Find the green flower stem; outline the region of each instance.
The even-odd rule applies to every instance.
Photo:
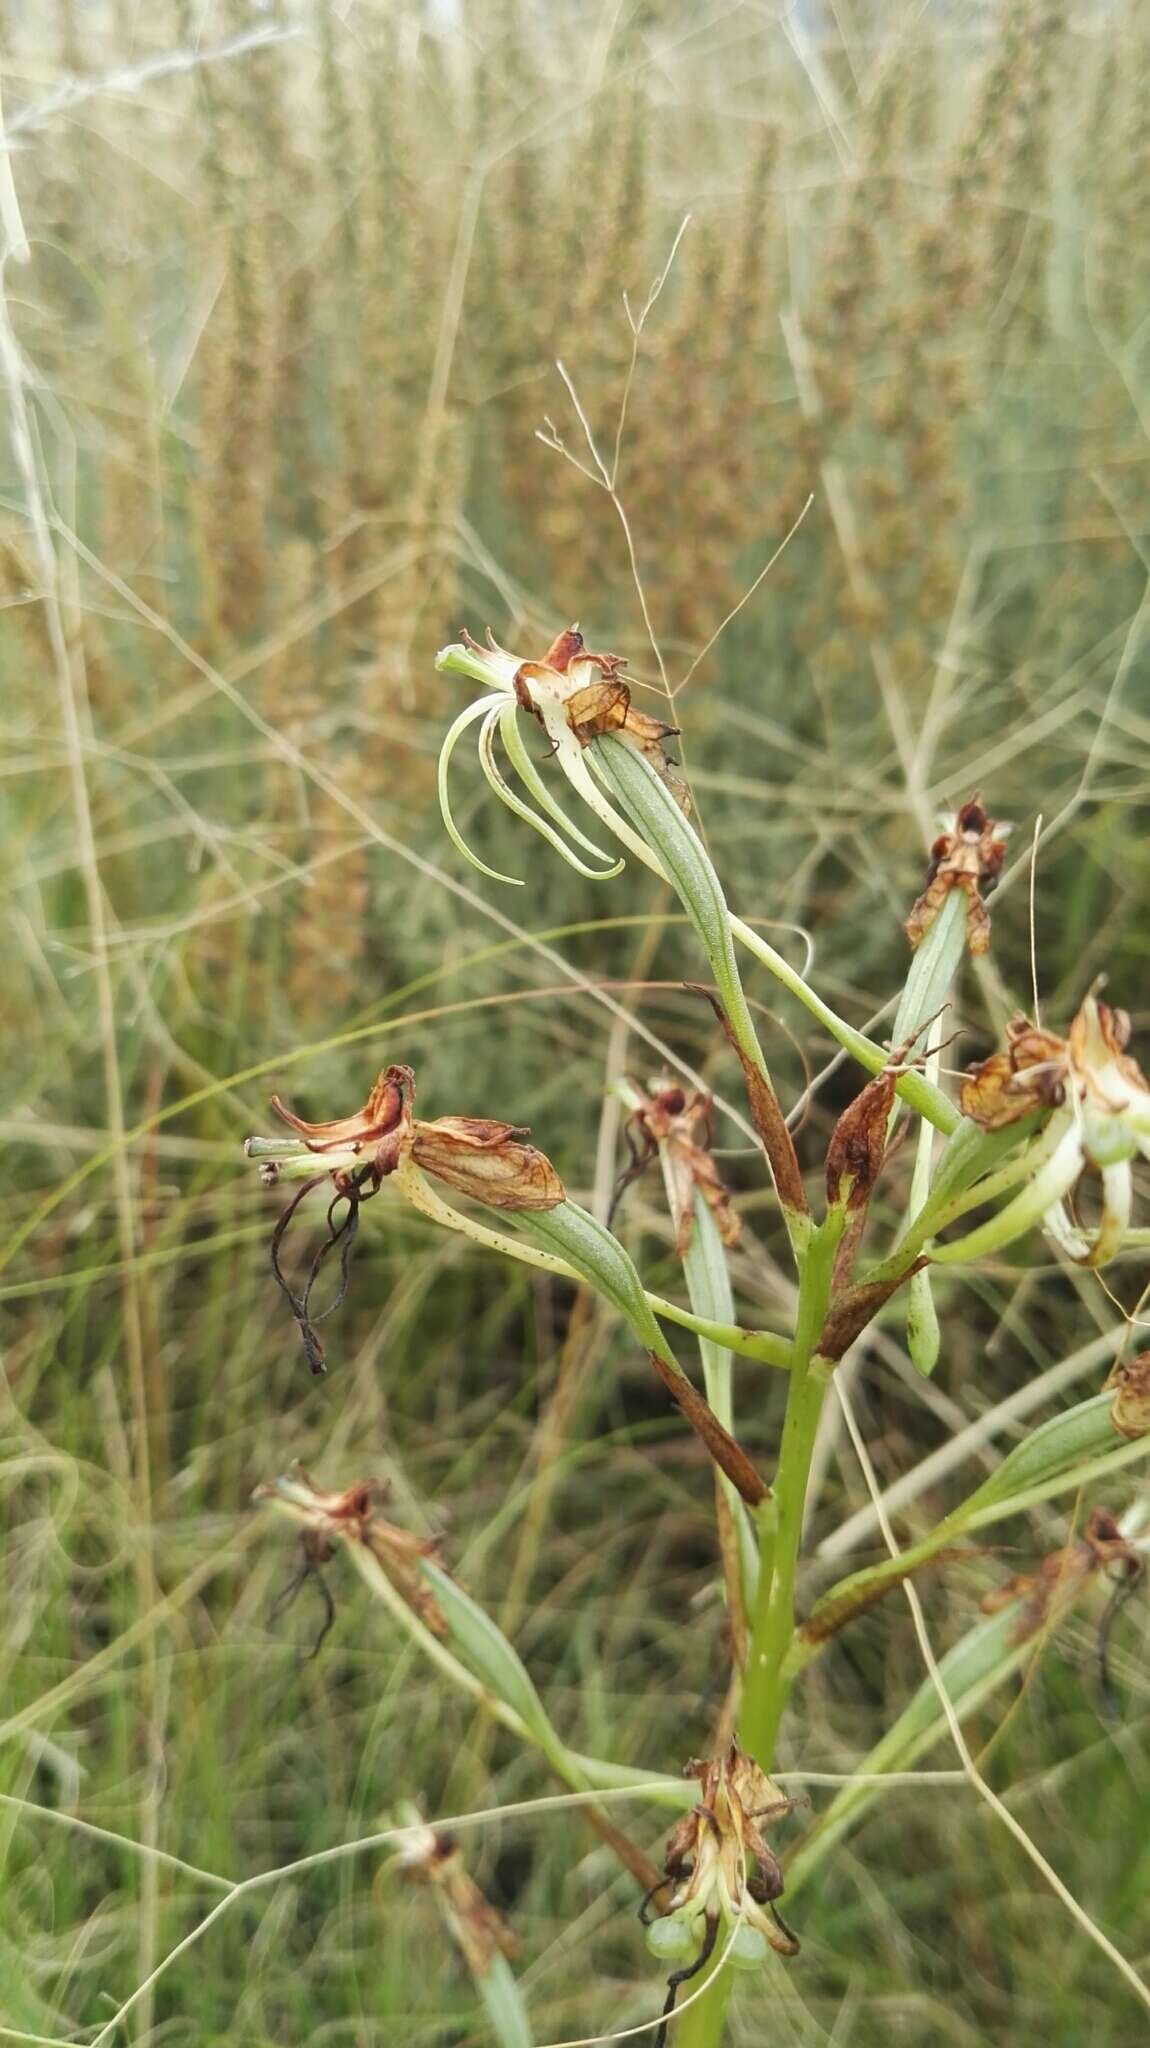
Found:
[[[763,1533],[759,1580],[740,1715],[740,1738],[743,1746],[765,1770],[771,1770],[777,1734],[790,1683],[784,1667],[795,1629],[794,1596],[807,1484],[817,1428],[831,1368],[817,1358],[815,1347],[830,1303],[835,1252],[845,1225],[845,1210],[836,1206],[813,1234],[802,1263],[792,1369],[773,1496],[778,1528]]]
[[[871,1075],[879,1073],[890,1059],[887,1050],[847,1023],[817,993],[789,963],[762,936],[740,918],[732,914],[729,925],[733,936],[781,982],[824,1026],[830,1035]],[[896,1093],[907,1105],[947,1135],[962,1121],[958,1110],[945,1094],[922,1074],[912,1069],[900,1074],[896,1083]]]
[[[701,1315],[648,1291],[645,1299],[655,1315],[726,1349],[761,1363],[786,1371],[792,1366],[793,1349],[790,1340],[772,1332],[746,1329]]]
[[[1083,1159],[1080,1132],[1072,1123],[1059,1137],[1051,1154],[1026,1187],[995,1215],[957,1241],[931,1247],[930,1256],[933,1263],[965,1263],[1004,1248],[1030,1230],[1068,1191],[1081,1172]]]
[[[706,1987],[693,2003],[687,2005],[675,2023],[670,2037],[676,2048],[716,2048],[722,2039],[734,1981],[734,1971],[721,1962],[721,1936],[716,1951],[703,1972],[684,1987],[684,1994],[698,1991],[700,1986]]]
[[[866,1282],[892,1279],[907,1270],[929,1239],[968,1213],[1025,1180],[1034,1179],[1043,1170],[1062,1141],[1063,1133],[1057,1126],[1049,1126],[1033,1142],[992,1173],[950,1197],[935,1184],[926,1202],[913,1218],[898,1245],[888,1258],[867,1269]],[[958,1250],[958,1243],[948,1251],[952,1257]],[[990,1225],[996,1224],[999,1218],[991,1218]],[[957,1241],[965,1246],[969,1239]]]

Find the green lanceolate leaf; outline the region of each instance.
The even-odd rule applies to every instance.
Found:
[[[420,1571],[433,1593],[447,1627],[451,1647],[494,1696],[514,1710],[547,1754],[563,1753],[563,1746],[548,1718],[531,1678],[514,1648],[488,1614],[443,1569],[427,1558],[420,1560]]]
[[[548,1250],[559,1255],[584,1276],[593,1290],[608,1300],[625,1319],[646,1348],[669,1348],[646,1300],[641,1280],[626,1251],[612,1233],[578,1205],[567,1201],[548,1211],[518,1215],[515,1219],[521,1229]]]
[[[693,1201],[693,1226],[683,1263],[685,1281],[693,1311],[712,1322],[733,1322],[736,1314],[724,1248],[711,1210],[696,1190]],[[706,1393],[711,1406],[724,1428],[733,1429],[732,1382],[732,1353],[703,1335],[698,1340]],[[753,1603],[758,1573],[758,1546],[744,1507],[726,1482],[739,1548],[739,1561],[744,1597],[748,1607]]]
[[[1111,1419],[1113,1395],[1104,1391],[1038,1426],[1009,1453],[995,1471],[959,1509],[963,1527],[974,1528],[996,1519],[1024,1498],[1067,1477],[1074,1483],[1083,1464],[1121,1447],[1122,1441]],[[1135,1455],[1140,1442],[1150,1454],[1150,1438],[1136,1440]]]
[[[648,1305],[642,1283],[626,1251],[614,1236],[579,1206],[568,1201],[546,1212],[523,1212],[515,1217],[521,1229],[582,1274],[590,1286],[620,1312],[646,1351],[665,1386],[721,1471],[729,1478],[747,1505],[757,1509],[768,1496],[768,1489],[752,1463],[683,1370]]]
[[[533,2048],[534,2037],[521,1991],[506,1956],[496,1954],[485,1971],[476,1975],[476,1982],[489,2018],[494,2036],[500,2048]]]
[[[847,1576],[820,1596],[796,1635],[790,1662],[795,1672],[819,1655],[836,1633],[908,1577],[974,1531],[1003,1520],[1041,1499],[1050,1497],[1150,1453],[1150,1436],[1124,1441],[1111,1420],[1112,1394],[1104,1391],[1038,1427],[1011,1451],[992,1475],[920,1542],[904,1548],[900,1554]]]

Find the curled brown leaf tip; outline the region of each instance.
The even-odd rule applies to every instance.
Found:
[[[653,1083],[650,1095],[636,1089],[641,1099],[623,1127],[632,1160],[616,1184],[611,1206],[612,1214],[626,1188],[641,1175],[656,1154],[661,1155],[675,1230],[675,1250],[681,1260],[689,1248],[694,1219],[694,1195],[696,1190],[713,1213],[722,1243],[731,1247],[738,1242],[742,1227],[711,1153],[713,1099],[701,1091],[688,1092],[675,1083]]]
[[[1115,1363],[1105,1385],[1115,1393],[1110,1412],[1112,1424],[1120,1435],[1131,1440],[1150,1434],[1150,1351],[1142,1351],[1129,1359]]]
[[[932,845],[924,888],[907,918],[905,928],[912,947],[918,947],[952,888],[962,890],[967,899],[967,939],[972,954],[984,954],[990,946],[990,919],[981,895],[984,886],[989,893],[997,881],[1005,858],[1005,842],[1012,828],[1008,823],[991,820],[976,792],[960,809]]]
[[[401,1852],[401,1866],[408,1877],[433,1889],[447,1926],[473,1976],[483,1979],[489,1972],[497,1956],[515,1957],[520,1943],[498,1910],[489,1902],[465,1868],[456,1838],[451,1833],[427,1827],[414,1832]]]

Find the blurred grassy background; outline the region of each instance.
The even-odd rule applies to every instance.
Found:
[[[311,1384],[264,1256],[275,1207],[236,1166],[274,1086],[315,1116],[354,1107],[384,1060],[414,1063],[425,1109],[528,1120],[578,1198],[601,1200],[614,1166],[610,1078],[652,1066],[603,993],[738,1096],[706,1008],[676,987],[699,963],[646,879],[588,886],[510,830],[459,756],[458,817],[487,858],[529,877],[522,893],[474,879],[447,848],[434,803],[434,756],[459,696],[432,672],[433,650],[467,624],[536,654],[572,616],[658,688],[621,525],[607,496],[534,437],[545,417],[584,456],[557,356],[610,449],[638,310],[689,213],[668,286],[642,332],[618,483],[666,670],[678,684],[815,493],[800,532],[674,700],[701,820],[737,908],[808,933],[820,987],[860,1023],[883,1011],[906,969],[901,927],[939,804],[980,786],[1023,850],[996,907],[992,961],[965,989],[957,1062],[982,1050],[1030,986],[1026,854],[1039,811],[1035,952],[1045,1020],[1059,1025],[1100,970],[1146,1045],[1148,672],[1143,636],[1147,560],[1150,15],[1144,5],[741,4],[171,0],[4,4],[5,114],[31,260],[5,274],[51,540],[44,560],[6,437],[0,515],[6,1039],[2,1787],[234,1877],[353,1837],[417,1791],[440,1814],[550,1791],[546,1774],[432,1680],[349,1583],[323,1656],[303,1663],[319,1601],[270,1618],[291,1547],[246,1506],[253,1485],[298,1455],[329,1484],[388,1477],[397,1519],[442,1533],[452,1566],[506,1624],[574,1744],[666,1771],[707,1747],[728,1673],[706,1473],[642,1361],[589,1303],[442,1239],[384,1195],[367,1216],[351,1301],[329,1329],[330,1376]],[[1111,2048],[1142,2038],[1134,2003],[1014,1848],[959,1789],[891,1792],[801,1906],[802,1962],[742,1985],[734,2038],[858,2044],[1030,2038]],[[226,1916],[137,2009],[123,2036],[172,2043],[473,2043],[488,2037],[429,1903],[361,1857],[286,1883]],[[1123,1724],[1102,1720],[1085,1615],[1044,1649],[995,1749],[992,1775],[1090,1913],[1144,1963],[1150,1844],[1145,1608],[1131,1603],[1115,1646]],[[211,1902],[192,1878],[5,1807],[0,2019],[40,2035],[99,2025]],[[468,1840],[473,1869],[515,1920],[539,2042],[639,2022],[662,1996],[624,1880],[575,1815],[496,1820]],[[1047,1268],[1032,1258],[943,1284],[944,1359],[930,1388],[908,1379],[894,1323],[861,1365],[855,1398],[884,1481],[1118,1319],[1100,1283]],[[849,1770],[921,1676],[910,1620],[897,1600],[863,1620],[805,1683],[786,1730],[790,1762]],[[754,1163],[719,1119],[748,1231],[735,1268],[749,1314],[785,1321],[778,1229]],[[952,1562],[927,1591],[936,1641],[967,1626],[985,1586],[1064,1536],[1064,1513],[1011,1527],[1011,1557]],[[829,1048],[761,976],[772,1064],[791,1101]],[[848,1448],[827,1439],[811,1533],[817,1542],[866,1497]],[[677,1285],[654,1191],[632,1194],[624,1228],[653,1286]],[[781,1396],[748,1366],[738,1376],[745,1433],[769,1468]],[[800,1141],[812,1170],[854,1079],[839,1068],[818,1089]],[[978,1476],[976,1461],[915,1504],[912,1531]],[[640,1805],[628,1820],[652,1849],[665,1827]],[[1120,1264],[1107,1282],[1131,1306],[1138,1271]]]

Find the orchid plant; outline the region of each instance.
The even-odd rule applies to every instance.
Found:
[[[248,1140],[266,1185],[295,1184],[272,1251],[314,1370],[325,1366],[310,1295],[326,1253],[339,1244],[345,1274],[360,1206],[386,1188],[483,1249],[588,1286],[624,1321],[714,1467],[717,1569],[723,1578],[733,1665],[728,1724],[712,1758],[690,1762],[685,1786],[573,1752],[559,1735],[515,1647],[454,1579],[437,1552],[381,1521],[368,1485],[331,1494],[297,1472],[260,1490],[303,1528],[316,1567],[340,1547],[445,1678],[469,1691],[587,1799],[589,1816],[647,1892],[643,1910],[652,1954],[674,1966],[656,2031],[696,2048],[721,2039],[733,1969],[794,1967],[800,1944],[775,1902],[809,1886],[825,1853],[868,1804],[862,1781],[814,1823],[789,1858],[766,1844],[765,1825],[794,1827],[793,1802],[774,1784],[788,1703],[805,1670],[853,1620],[963,1535],[1126,1466],[1150,1445],[1146,1359],[1121,1353],[1106,1388],[1040,1425],[934,1532],[881,1565],[854,1572],[800,1613],[800,1554],[811,1462],[824,1401],[845,1355],[901,1320],[914,1364],[930,1373],[940,1355],[930,1278],[937,1269],[996,1257],[1039,1228],[1053,1256],[1097,1269],[1134,1248],[1132,1160],[1150,1156],[1150,1088],[1129,1051],[1129,1019],[1088,992],[1064,1037],[1018,1016],[953,1097],[940,1086],[941,1015],[950,1001],[965,949],[983,954],[991,941],[986,895],[1001,873],[1008,833],[973,795],[942,828],[906,928],[912,951],[889,1046],[850,1025],[729,903],[691,816],[687,791],[665,751],[674,729],[637,708],[620,658],[591,652],[571,627],[537,660],[465,637],[439,655],[439,669],[483,686],[448,728],[438,766],[443,823],[455,848],[492,881],[513,883],[469,849],[452,812],[448,771],[462,735],[477,727],[479,765],[497,799],[587,880],[608,881],[630,855],[675,891],[701,948],[717,1022],[738,1059],[795,1276],[795,1312],[787,1333],[753,1327],[738,1312],[727,1254],[739,1237],[740,1216],[712,1153],[710,1100],[668,1075],[621,1085],[632,1161],[621,1169],[616,1198],[651,1164],[661,1168],[685,1302],[647,1290],[616,1228],[572,1200],[552,1163],[521,1127],[468,1113],[416,1118],[411,1068],[386,1066],[358,1110],[313,1123],[272,1099],[291,1136]],[[912,1757],[1015,1667],[1021,1643],[1109,1578],[1124,1592],[1142,1570],[1136,1532],[1098,1508],[1085,1540],[1008,1584],[994,1614],[939,1667],[942,1715],[915,1696],[867,1779]],[[822,1162],[801,1161],[740,977],[741,953],[763,963],[862,1068],[862,1086],[837,1122]],[[736,1355],[787,1375],[786,1418],[766,1472],[741,1443],[731,1367]],[[661,1871],[595,1807],[595,1795],[626,1782],[686,1811],[672,1833]],[[497,2037],[520,2045],[531,2038],[504,1940],[459,1939],[479,1982],[497,1968],[484,1993]],[[908,1118],[914,1122],[904,1221],[887,1249],[868,1255],[872,1200]],[[299,1292],[282,1273],[283,1231],[308,1193],[323,1186],[328,1227]],[[484,1926],[484,1911],[443,1856],[455,1920]],[[546,778],[547,760],[612,844],[590,838]],[[1068,1207],[1079,1183],[1099,1178],[1098,1220],[1081,1222]],[[677,1355],[668,1326],[698,1337],[702,1387]],[[531,746],[536,725],[547,743],[542,763]],[[497,737],[518,790],[496,760]]]

